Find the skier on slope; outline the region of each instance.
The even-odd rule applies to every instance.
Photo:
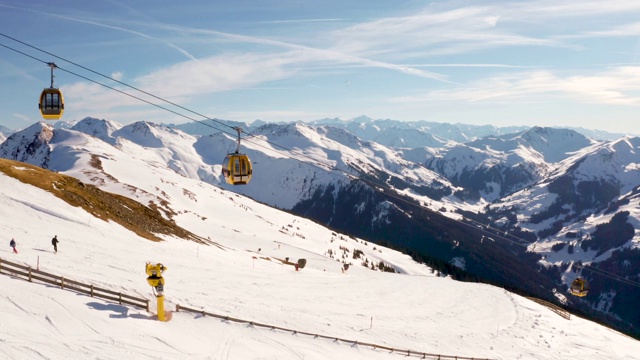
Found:
[[[57,238],[57,235],[55,235],[52,239],[52,241],[51,242],[54,248],[54,252],[57,253],[57,245],[59,241]]]
[[[13,252],[17,254],[18,252],[16,248],[16,241],[12,238],[10,242],[10,246],[13,248]]]

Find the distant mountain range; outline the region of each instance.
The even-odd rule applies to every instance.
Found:
[[[640,175],[640,138],[575,129],[476,126],[427,122],[405,122],[361,117],[348,121],[325,119],[310,123],[246,124],[215,119],[181,125],[167,125],[139,122],[123,126],[112,121],[87,118],[76,123],[58,122],[55,127],[41,121],[19,132],[3,132],[7,138],[0,146],[0,157],[21,161],[74,176],[101,187],[114,182],[108,168],[97,171],[89,164],[105,156],[102,147],[117,148],[134,159],[140,154],[153,155],[148,167],[166,167],[181,175],[229,189],[269,205],[305,216],[329,227],[399,249],[461,280],[485,281],[562,304],[637,336],[640,317],[635,305],[640,299],[640,289],[619,279],[638,284],[640,273],[638,242]],[[254,177],[249,185],[234,187],[225,183],[220,174],[222,158],[235,149],[234,125],[244,128],[242,147],[254,164]],[[589,296],[581,299],[566,294],[566,287],[580,274],[593,285]],[[87,163],[86,172],[68,173],[80,163]]]

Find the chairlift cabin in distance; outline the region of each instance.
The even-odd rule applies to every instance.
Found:
[[[234,127],[238,134],[237,143],[237,148],[235,152],[227,154],[222,165],[222,173],[227,183],[234,185],[244,185],[248,184],[252,176],[252,165],[248,155],[240,153],[240,140],[241,142],[240,134],[242,130],[240,127]]]
[[[586,296],[589,290],[589,284],[586,279],[579,277],[572,282],[572,283],[569,289],[570,293],[575,296],[582,297]]]
[[[64,111],[64,101],[62,93],[59,89],[54,87],[54,79],[53,70],[58,67],[52,62],[46,64],[51,68],[51,84],[49,88],[46,88],[42,91],[39,102],[39,109],[44,119],[49,120],[58,120],[61,118]]]

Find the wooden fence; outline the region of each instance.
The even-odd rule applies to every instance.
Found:
[[[376,349],[384,350],[401,355],[414,357],[418,357],[423,359],[450,360],[489,360],[491,359],[470,357],[435,354],[428,353],[411,350],[401,349],[370,343],[340,338],[332,336],[323,335],[285,328],[227,316],[207,312],[203,310],[198,310],[176,304],[176,311],[186,311],[200,314],[204,317],[206,316],[239,323],[244,323],[253,326],[274,330],[279,330],[296,334],[311,336],[315,338],[323,338],[331,340],[354,344],[354,345],[370,347]]]
[[[531,297],[527,297],[527,300],[528,299],[546,307],[550,309],[551,311],[568,320],[570,320],[571,314],[571,313],[564,309],[554,304],[544,300],[536,298]]]
[[[65,289],[82,293],[95,297],[142,308],[149,312],[149,300],[97,287],[52,274],[6,260],[0,259],[0,273],[25,279],[30,282],[36,280]],[[435,354],[405,349],[400,349],[387,346],[330,336],[312,333],[241,319],[228,316],[210,313],[203,310],[198,310],[176,304],[176,311],[186,311],[224,320],[273,330],[277,330],[331,340],[388,351],[395,354],[433,360],[492,360],[487,358],[482,358]],[[535,301],[540,299],[531,299]]]
[[[149,300],[106,289],[99,288],[91,284],[89,285],[70,279],[48,273],[9,261],[0,259],[0,274],[4,274],[19,277],[31,282],[35,280],[56,286],[65,289],[86,294],[92,297],[104,299],[124,304],[135,306],[144,309],[149,313]]]

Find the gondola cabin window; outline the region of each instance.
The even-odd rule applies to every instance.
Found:
[[[46,98],[45,102],[46,104],[45,109],[59,109],[60,107],[59,98],[58,94],[54,94],[48,93],[47,95],[46,93]]]

